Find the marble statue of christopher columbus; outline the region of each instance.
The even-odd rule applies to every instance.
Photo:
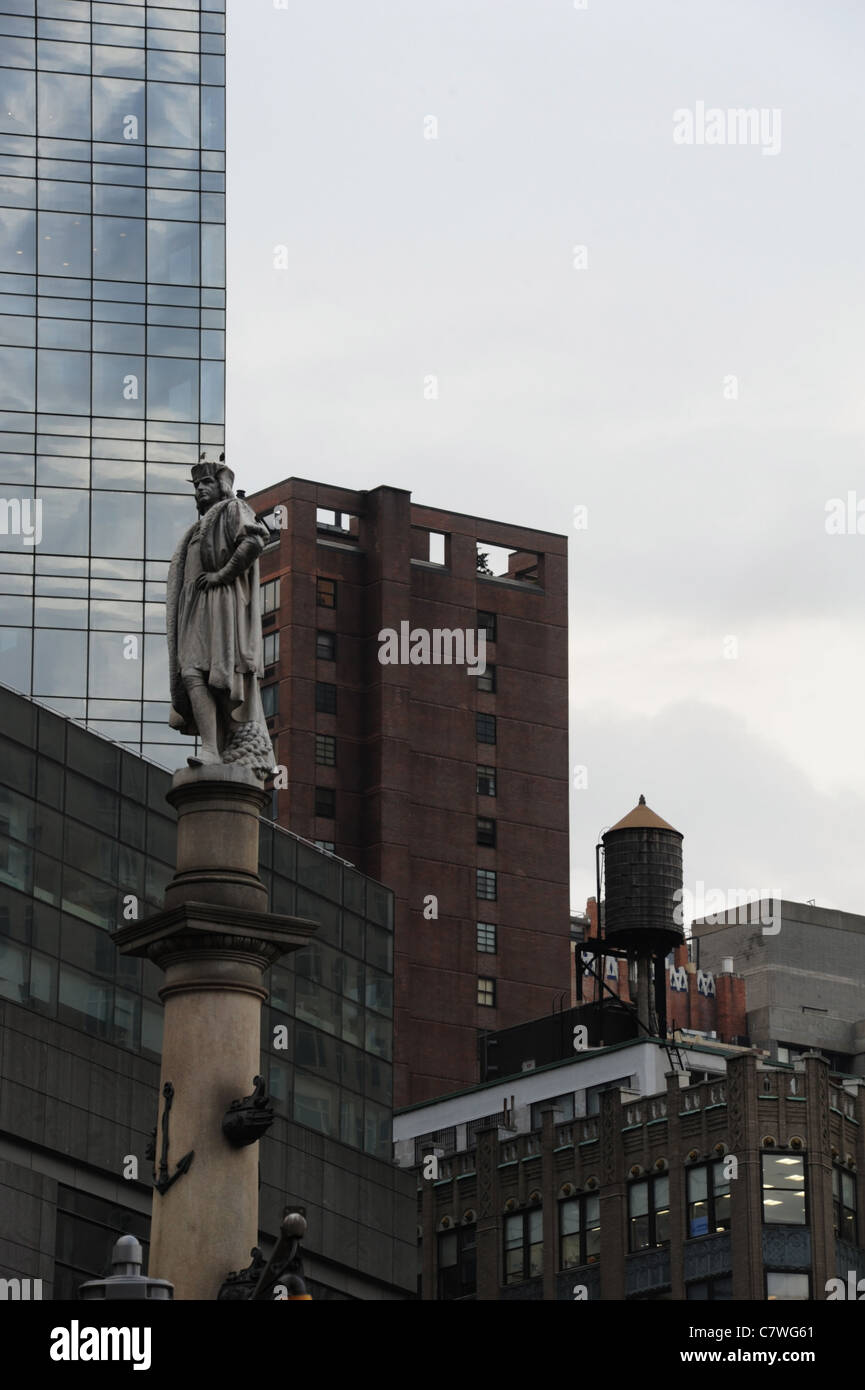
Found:
[[[263,672],[259,587],[259,555],[271,537],[244,500],[233,493],[234,473],[221,461],[217,464],[201,461],[191,469],[199,519],[180,540],[170,564],[166,598],[166,618],[172,708],[168,723],[184,734],[200,738],[199,754],[187,758],[191,767],[209,764],[241,764],[263,780],[273,769],[273,751],[262,708],[258,682]]]

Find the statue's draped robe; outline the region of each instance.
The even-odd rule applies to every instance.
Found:
[[[215,572],[228,563],[240,541],[255,540],[260,553],[271,537],[242,499],[230,498],[214,504],[181,538],[170,564],[166,591],[166,616],[171,697],[170,725],[187,735],[198,736],[191,704],[180,673],[186,668],[207,671],[207,684],[214,690],[227,692],[232,718],[238,725],[257,724],[270,747],[259,691],[259,679],[263,672],[258,557],[246,571],[225,585],[202,591],[195,589],[194,578],[202,572]]]

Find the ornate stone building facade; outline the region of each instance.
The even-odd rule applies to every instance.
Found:
[[[812,1053],[794,1067],[766,1066],[753,1053],[728,1057],[726,1075],[691,1085],[688,1073],[670,1073],[666,1092],[637,1098],[612,1089],[600,1096],[599,1113],[559,1123],[552,1107],[541,1116],[541,1128],[510,1136],[498,1128],[482,1129],[474,1136],[475,1148],[449,1156],[417,1167],[423,1299],[531,1300],[728,1299],[823,1299],[854,1287],[865,1274],[862,1219],[865,1118],[865,1083],[831,1073],[826,1060]]]

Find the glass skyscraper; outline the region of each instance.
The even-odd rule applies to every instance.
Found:
[[[113,0],[0,0],[0,680],[45,702],[114,740],[174,768],[184,757],[168,724],[164,599],[167,562],[183,529],[196,519],[189,470],[202,453],[217,459],[224,441],[225,0]]]

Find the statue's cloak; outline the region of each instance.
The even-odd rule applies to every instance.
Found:
[[[260,724],[266,734],[258,681],[263,672],[259,582],[259,562],[257,556],[251,566],[229,583],[196,596],[198,604],[207,603],[211,650],[208,686],[228,693],[232,719],[239,724]],[[215,572],[228,563],[240,541],[256,541],[260,553],[271,537],[242,498],[228,498],[211,506],[200,520],[200,559],[205,572]],[[187,552],[197,522],[181,537],[170,564],[166,592],[166,629],[168,646],[171,701],[169,724],[185,735],[199,736],[188,695],[181,676],[183,635],[178,616]]]

